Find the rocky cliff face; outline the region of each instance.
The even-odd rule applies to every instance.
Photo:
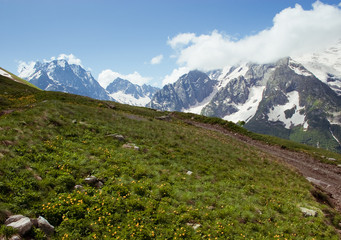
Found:
[[[205,100],[214,90],[214,88],[218,81],[211,80],[205,73],[198,71],[192,71],[187,74],[181,76],[177,82],[164,86],[164,88],[157,92],[155,94],[151,101],[147,106],[153,108],[168,111],[182,111],[187,109]]]

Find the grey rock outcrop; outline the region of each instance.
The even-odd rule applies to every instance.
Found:
[[[317,211],[302,207],[300,207],[301,212],[302,212],[305,217],[317,217],[318,215]]]
[[[76,190],[83,190],[83,186],[81,185],[75,185],[74,188]]]
[[[26,216],[20,215],[13,215],[11,216],[10,217],[6,219],[5,224],[6,225],[10,224],[10,223],[18,221]]]
[[[117,134],[111,134],[107,135],[107,137],[111,137],[119,141],[124,142],[125,141],[125,137],[123,135]]]
[[[13,218],[7,221],[11,223],[6,223],[7,222],[6,220],[5,225],[8,227],[11,227],[17,230],[20,235],[24,235],[32,228],[33,224],[29,218],[21,215],[21,216],[16,215],[14,220]]]
[[[11,227],[17,230],[19,234],[20,235],[15,235],[10,238],[13,239],[21,239],[21,236],[23,236],[28,232],[30,231],[33,226],[41,229],[45,234],[49,236],[53,235],[54,231],[54,226],[51,225],[46,219],[41,216],[37,218],[33,218],[31,219],[23,215],[13,215],[6,219],[5,224],[7,227]]]
[[[41,216],[39,216],[37,220],[38,224],[38,226],[45,234],[49,236],[52,235],[53,235],[54,231],[54,226],[51,225],[46,219]]]
[[[141,149],[137,146],[135,145],[137,144],[132,143],[128,143],[121,146],[124,147],[122,148],[137,150],[135,151],[139,151]]]
[[[213,92],[214,88],[218,81],[211,80],[205,73],[195,70],[196,71],[190,71],[189,73],[182,76],[175,83],[166,85],[160,91],[156,92],[154,96],[149,104],[147,104],[147,107],[154,108],[159,110],[168,111],[180,111],[201,102]]]
[[[102,181],[100,181],[97,177],[93,176],[89,176],[91,177],[88,177],[84,179],[85,183],[89,184],[90,185],[95,187],[100,188],[104,185]]]
[[[98,181],[97,177],[93,176],[90,176],[84,179],[85,183],[92,185],[97,183]]]
[[[8,240],[22,240],[21,236],[16,234],[17,235],[10,236],[12,237]]]

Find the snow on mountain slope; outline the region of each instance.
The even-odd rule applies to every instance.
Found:
[[[112,100],[107,94],[106,92],[92,76],[90,72],[87,71],[80,66],[75,64],[70,64],[66,59],[62,59],[58,60],[54,60],[41,62],[21,63],[18,68],[20,78],[21,77],[38,87],[44,90],[53,91],[58,91],[81,95],[103,100]]]
[[[135,98],[133,95],[124,93],[123,91],[119,91],[114,93],[112,93],[108,95],[117,101],[124,104],[127,104],[135,106],[146,106],[146,104],[150,102],[151,99],[149,97],[145,96],[146,97],[141,97]]]
[[[331,125],[332,124],[341,125],[341,112],[329,112],[327,119]]]
[[[231,121],[235,123],[239,121],[244,121],[246,122],[254,116],[257,110],[259,103],[262,99],[262,95],[263,91],[265,88],[265,86],[256,86],[252,88],[251,87],[248,99],[244,104],[236,104],[235,106],[238,110],[238,111],[232,114],[224,116],[223,119],[226,120]]]
[[[231,80],[239,77],[240,76],[245,76],[245,75],[249,69],[250,68],[246,65],[248,64],[243,64],[236,67],[226,67],[222,70],[222,74],[218,77],[218,81],[220,81],[219,86],[218,84],[218,89],[220,89],[226,86]]]
[[[121,103],[137,106],[146,106],[146,104],[150,102],[151,98],[156,91],[160,89],[145,84],[141,86],[136,84],[134,84],[129,81],[125,79],[120,78],[116,78],[108,85],[107,86],[105,90],[106,90],[110,97]]]
[[[292,69],[296,74],[306,76],[312,76],[313,74],[305,69],[304,67],[294,60],[293,59],[289,59],[289,65],[288,65],[290,69]]]
[[[29,79],[35,72],[36,71],[35,68],[36,63],[34,62],[27,63],[23,62],[21,62],[18,67],[18,71],[19,75],[17,75],[21,78],[25,79],[29,81],[31,79]]]
[[[296,61],[302,64],[307,70],[311,72],[319,79],[330,86],[338,95],[341,95],[341,39],[338,43],[325,50],[309,54],[304,54],[306,55],[291,57]]]
[[[286,94],[288,101],[286,104],[282,105],[277,105],[272,110],[271,108],[269,113],[268,114],[269,121],[275,121],[273,122],[279,121],[283,122],[285,126],[285,128],[290,129],[290,127],[300,125],[304,125],[304,128],[308,128],[307,123],[305,123],[305,115],[301,114],[300,111],[305,109],[303,108],[305,107],[300,107],[299,104],[299,94],[297,91],[293,91]]]
[[[218,90],[217,87],[215,87],[211,94],[207,97],[201,102],[194,105],[187,109],[183,109],[182,111],[191,113],[200,114],[202,109],[208,104],[210,103],[212,99],[216,94]]]

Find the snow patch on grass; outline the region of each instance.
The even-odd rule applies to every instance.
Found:
[[[0,70],[0,75],[5,76],[5,77],[13,79],[13,77],[7,72],[1,69]]]

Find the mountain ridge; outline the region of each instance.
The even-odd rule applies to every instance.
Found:
[[[60,60],[54,60],[47,62],[36,62],[32,69],[27,69],[23,68],[19,70],[19,76],[23,78],[42,89],[49,91],[58,91],[72,93],[99,99],[108,100],[112,99],[107,95],[105,91],[93,77],[90,72],[84,70],[81,66],[73,64],[69,64],[66,60],[62,59]]]
[[[179,101],[173,101],[178,93],[175,89],[162,97],[162,91],[156,94],[148,106],[162,110],[191,112],[208,116],[213,116],[236,122],[244,122],[247,129],[260,133],[273,135],[313,145],[340,151],[341,128],[341,97],[335,83],[330,81],[322,81],[298,62],[288,57],[271,64],[258,64],[248,63],[215,71],[207,72],[211,77],[207,81],[211,83],[215,91],[212,90],[208,100],[195,105],[188,102],[179,104]],[[183,75],[173,86],[180,82],[187,75]],[[188,79],[188,81],[195,81],[195,79]]]
[[[142,86],[135,84],[134,84],[127,80],[121,78],[117,78],[111,82],[105,89],[108,93],[108,95],[119,102],[136,106],[146,106],[146,105],[151,99],[151,98],[155,92],[159,90],[159,88],[153,87],[149,85],[143,84]]]
[[[94,98],[102,100],[112,100],[131,105],[144,106],[149,102],[151,97],[158,89],[158,88],[147,85],[140,86],[132,83],[127,80],[124,80],[126,89],[122,88],[122,81],[112,81],[110,85],[105,90],[92,75],[90,71],[86,71],[82,66],[75,64],[69,64],[67,60],[63,59],[55,60],[41,62],[38,61],[29,65],[24,65],[19,68],[19,76],[44,90],[66,92]],[[118,85],[113,87],[113,83]]]

